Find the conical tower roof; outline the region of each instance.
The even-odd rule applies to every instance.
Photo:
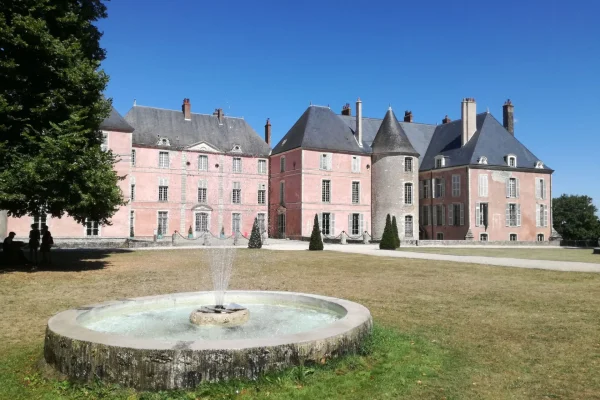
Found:
[[[397,119],[391,107],[390,106],[382,122],[371,146],[374,154],[399,153],[418,157],[419,153],[415,150]]]

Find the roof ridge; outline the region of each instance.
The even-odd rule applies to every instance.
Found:
[[[159,110],[177,112],[182,112],[179,110],[169,109],[165,108],[149,106],[141,105],[136,105],[131,108],[138,108],[136,107],[143,108],[147,108]],[[213,116],[217,116],[213,114],[200,113],[192,112],[189,114],[196,115]],[[231,118],[240,119],[244,120],[244,119],[243,115],[242,117],[232,116],[224,114],[223,117],[227,118]]]

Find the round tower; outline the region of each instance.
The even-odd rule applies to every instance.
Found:
[[[418,179],[418,159],[419,155],[413,147],[390,106],[372,144],[372,167],[371,171],[372,197],[371,201],[372,213],[372,236],[376,241],[382,238],[387,215],[396,217],[400,239],[418,239],[419,215],[418,208],[419,190]]]

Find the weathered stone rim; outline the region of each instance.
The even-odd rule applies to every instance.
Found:
[[[270,338],[226,340],[202,340],[187,342],[144,339],[95,331],[84,327],[80,323],[79,318],[93,312],[119,308],[136,303],[144,302],[149,303],[164,301],[171,301],[175,304],[180,300],[213,296],[213,292],[192,292],[143,297],[110,301],[63,311],[50,318],[48,322],[48,329],[57,335],[79,341],[96,343],[108,346],[144,350],[162,350],[181,349],[182,345],[188,350],[230,350],[269,347],[305,343],[319,341],[342,335],[371,321],[371,314],[367,308],[357,303],[342,299],[317,295],[293,292],[269,291],[228,291],[226,295],[228,299],[234,299],[238,302],[245,297],[257,300],[264,300],[272,303],[279,300],[283,303],[299,303],[341,312],[346,312],[344,316],[335,322],[318,329]]]

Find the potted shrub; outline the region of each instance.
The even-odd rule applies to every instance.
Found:
[[[188,237],[189,239],[193,239],[194,238],[193,231],[191,226],[190,224],[188,231]]]

